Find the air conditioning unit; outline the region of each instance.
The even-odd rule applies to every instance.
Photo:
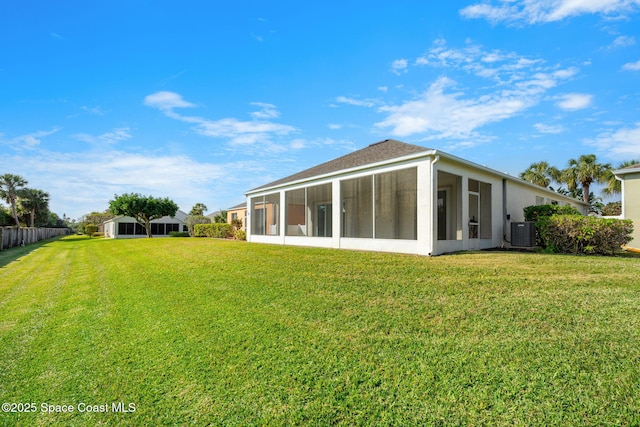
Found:
[[[511,246],[516,247],[535,247],[536,238],[535,227],[535,222],[511,222]]]

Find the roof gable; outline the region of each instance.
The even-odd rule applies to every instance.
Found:
[[[638,164],[632,165],[625,168],[613,171],[614,175],[622,175],[632,173],[640,173],[640,163]]]
[[[367,147],[335,159],[310,168],[289,176],[253,189],[250,192],[257,190],[323,175],[331,173],[385,161],[423,152],[431,151],[430,149],[415,145],[405,143],[391,139],[387,139],[370,145]]]

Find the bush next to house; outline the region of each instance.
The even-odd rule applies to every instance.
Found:
[[[554,252],[580,254],[593,254],[610,255],[620,251],[622,245],[629,243],[633,229],[632,220],[623,220],[574,215],[553,215],[553,216],[541,219],[536,223],[539,227],[539,233],[547,251]]]
[[[530,206],[524,209],[525,219],[529,221],[535,221],[536,225],[537,243],[548,252],[582,254],[599,254],[608,255],[613,254],[621,250],[621,246],[627,244],[631,239],[633,228],[633,221],[592,217],[582,215],[574,208],[570,206],[546,205]]]
[[[575,208],[569,205],[562,206],[558,205],[546,204],[548,205],[541,205],[527,206],[524,210],[525,221],[530,221],[537,222],[539,218],[548,217],[558,214],[561,215],[581,215],[579,211]]]
[[[190,236],[189,232],[182,232],[176,231],[172,231],[169,233],[170,237],[190,237]]]
[[[224,223],[214,223],[210,224],[194,224],[194,237],[206,237],[223,238],[227,238],[232,236],[231,231],[231,225]]]
[[[238,229],[234,232],[234,239],[239,240],[246,240],[246,233],[244,230]]]

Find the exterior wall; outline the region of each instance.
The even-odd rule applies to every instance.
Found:
[[[461,192],[457,196],[461,206],[456,207],[461,210],[461,222],[458,226],[459,231],[449,239],[443,240],[437,240],[437,223],[438,213],[436,207],[430,215],[432,223],[432,230],[435,237],[433,255],[465,250],[476,250],[502,246],[503,238],[503,226],[502,178],[486,171],[469,165],[442,158],[433,165],[436,171],[443,172],[461,178]],[[487,189],[486,185],[490,185],[490,195],[484,194],[480,189],[480,212],[479,223],[478,238],[472,238],[472,219],[476,216],[470,213],[469,195],[471,191],[469,179],[482,183],[485,193]],[[443,188],[437,184],[434,188],[435,192]],[[459,221],[459,214],[454,220]],[[483,232],[483,226],[487,231]]]
[[[640,173],[628,173],[623,176],[623,187],[622,210],[623,218],[632,220],[634,224],[634,230],[632,234],[633,240],[627,245],[632,248],[640,249]]]
[[[234,216],[235,215],[242,220],[242,225],[241,229],[245,231],[247,230],[246,224],[247,216],[247,210],[246,206],[241,208],[232,208],[228,210],[227,211],[227,224],[231,224],[232,221]]]
[[[544,189],[533,186],[518,181],[508,180],[506,187],[506,201],[507,199],[505,214],[505,241],[511,242],[511,222],[520,222],[525,221],[524,214],[524,208],[529,206],[545,204],[571,205],[584,215],[588,214],[588,209],[584,204],[576,200],[563,197],[562,195],[550,193]]]

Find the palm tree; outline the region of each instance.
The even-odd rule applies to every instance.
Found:
[[[28,211],[30,216],[30,226],[35,228],[35,221],[36,211],[43,212],[48,210],[49,198],[49,194],[41,190],[28,188],[22,190],[19,195],[20,197],[20,203],[24,209]]]
[[[568,168],[563,170],[561,176],[561,181],[566,183],[570,191],[575,191],[580,185],[582,188],[582,194],[584,203],[589,203],[590,185],[595,182],[604,182],[607,177],[607,171],[611,169],[611,165],[598,163],[595,154],[582,155],[577,159],[570,159],[568,163]]]
[[[549,186],[552,181],[557,181],[560,176],[560,171],[556,168],[550,165],[545,161],[540,161],[542,162],[532,163],[525,171],[520,174],[520,178],[524,180],[545,188]]]
[[[20,225],[17,213],[17,200],[23,187],[28,184],[25,179],[18,175],[7,173],[0,176],[0,197],[11,205],[13,216],[17,227],[20,228]]]
[[[618,194],[622,192],[621,183],[615,176],[613,173],[613,170],[610,169],[606,174],[606,186],[602,190],[603,194],[609,195]],[[633,160],[629,161],[626,161],[619,163],[616,169],[617,170],[636,165],[640,164],[640,160]]]
[[[203,216],[205,211],[207,211],[207,206],[202,203],[196,203],[192,208],[189,214],[189,215],[196,216]]]

